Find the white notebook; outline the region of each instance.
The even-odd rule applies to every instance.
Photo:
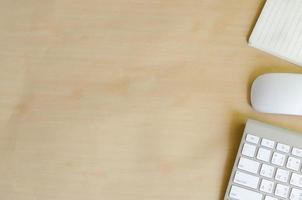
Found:
[[[269,53],[287,60],[298,65],[302,67],[302,0],[267,0],[263,9],[260,15],[249,39],[249,45],[256,48]]]

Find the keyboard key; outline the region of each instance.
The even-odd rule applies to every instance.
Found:
[[[267,162],[270,160],[271,152],[272,151],[264,148],[259,148],[257,156],[257,159]]]
[[[272,193],[273,192],[273,188],[274,184],[272,181],[269,181],[264,179],[261,181],[260,190],[261,191],[268,193]]]
[[[275,195],[283,198],[287,198],[289,190],[289,187],[281,184],[277,184],[275,191]]]
[[[293,157],[289,157],[287,163],[286,167],[293,170],[298,171],[298,170],[300,167],[300,159],[295,158]]]
[[[272,178],[273,176],[274,171],[274,167],[266,164],[263,164],[260,171],[260,175],[268,178]]]
[[[285,155],[280,153],[274,152],[273,156],[272,157],[272,163],[279,166],[283,166],[285,161],[286,156]]]
[[[290,179],[290,184],[301,188],[302,186],[302,175],[296,174],[297,173],[292,173],[291,180]]]
[[[251,160],[243,157],[241,157],[239,161],[238,168],[242,170],[256,174],[258,171],[260,165],[261,164],[256,161]]]
[[[296,148],[294,147],[292,150],[292,154],[299,157],[302,157],[302,149]]]
[[[269,148],[274,148],[275,142],[271,140],[263,138],[261,142],[261,145]]]
[[[276,176],[275,174],[275,179],[281,182],[287,182],[290,172],[286,170],[281,169],[277,169]]]
[[[259,137],[255,136],[256,135],[247,134],[246,138],[246,142],[247,141],[251,143],[258,144],[259,140]]]
[[[237,200],[262,200],[262,197],[263,195],[257,192],[252,191],[235,186],[232,186],[230,192],[230,198],[233,198]]]
[[[302,200],[302,190],[301,190],[294,188],[293,188],[291,192],[290,199],[291,200]]]
[[[257,188],[259,180],[259,177],[254,176],[249,174],[247,174],[243,172],[237,171],[234,178],[234,182],[241,185],[255,189]]]
[[[278,199],[270,196],[266,196],[264,200],[278,200]]]
[[[276,148],[277,150],[282,152],[289,153],[290,149],[290,147],[291,146],[280,143],[278,143]]]
[[[242,150],[242,154],[249,157],[254,157],[256,149],[256,146],[254,145],[250,145],[252,144],[245,143]]]

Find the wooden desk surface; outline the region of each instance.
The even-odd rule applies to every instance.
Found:
[[[125,1],[119,0],[88,1],[76,0],[29,0],[25,1],[10,0],[1,2],[0,12],[0,197],[4,200],[172,200],[222,199],[246,118],[252,118],[302,131],[302,117],[277,116],[257,113],[251,109],[248,98],[249,88],[254,78],[265,72],[302,72],[301,68],[247,46],[247,38],[264,1],[246,0],[188,0],[184,1],[136,0]]]

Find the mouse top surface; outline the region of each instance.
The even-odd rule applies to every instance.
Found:
[[[251,90],[251,101],[252,107],[256,110],[260,112],[280,114],[295,115],[302,115],[302,74],[288,73],[270,73],[268,74],[264,74],[256,78],[256,79],[253,83]]]

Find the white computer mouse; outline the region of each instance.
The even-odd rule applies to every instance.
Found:
[[[271,73],[267,74],[264,74],[256,78],[256,79],[253,83],[251,90],[251,101],[252,107],[256,110],[260,112],[269,113],[279,114],[296,115],[302,115],[302,74],[286,73]]]

